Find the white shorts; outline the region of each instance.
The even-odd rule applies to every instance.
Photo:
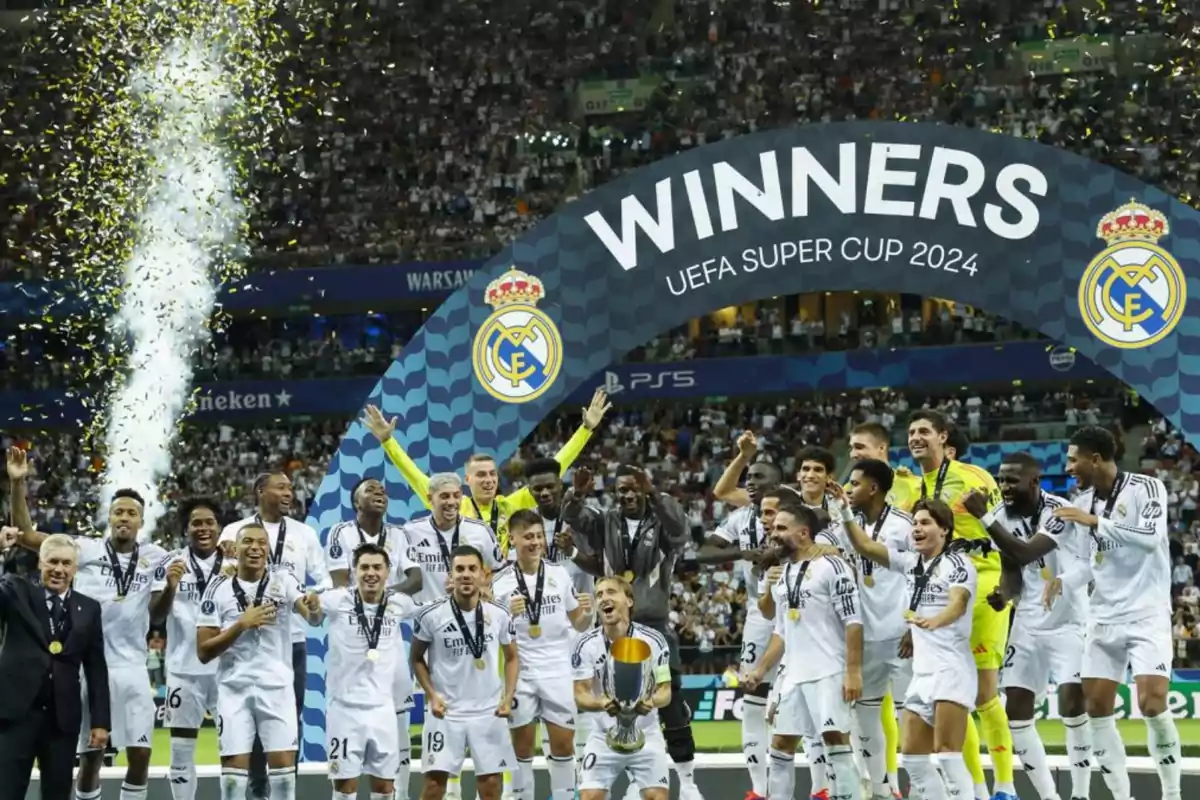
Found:
[[[196,676],[174,675],[169,677],[164,705],[163,725],[167,728],[196,730],[202,727],[206,714],[211,714],[215,720],[218,712],[217,705],[217,676],[213,674]]]
[[[748,673],[756,667],[764,655],[774,630],[774,621],[767,620],[758,613],[752,613],[746,617],[743,632],[743,641],[740,658],[743,675]],[[772,684],[777,680],[778,663],[766,673],[763,683]]]
[[[516,764],[506,720],[493,715],[464,719],[438,719],[431,714],[425,717],[422,747],[422,772],[444,772],[458,777],[469,748],[476,776],[496,774],[514,769]]]
[[[774,734],[815,738],[827,732],[849,733],[851,729],[851,710],[849,704],[843,700],[843,676],[839,674],[790,686],[781,690],[779,704],[775,717]]]
[[[936,703],[949,702],[965,707],[969,712],[974,710],[978,684],[978,672],[973,663],[965,661],[959,666],[946,666],[933,673],[927,674],[914,674],[904,700],[905,710],[914,713],[929,725],[933,726]]]
[[[618,753],[609,747],[604,730],[598,725],[587,741],[580,764],[581,770],[579,789],[583,791],[592,790],[610,791],[621,772],[627,771],[631,782],[641,790],[660,788],[669,790],[671,765],[663,735],[658,728],[645,731],[645,746],[635,753]]]
[[[367,775],[386,780],[394,779],[400,765],[399,736],[396,713],[391,709],[379,707],[369,709],[345,707],[334,702],[326,706],[326,729],[328,773],[331,780],[349,779]]]
[[[575,727],[577,711],[574,699],[574,683],[569,675],[542,677],[523,673],[519,676],[512,715],[509,722],[511,728],[521,728],[538,720],[571,730]]]
[[[226,687],[219,690],[217,725],[219,744],[220,757],[250,754],[257,734],[265,753],[294,751],[298,749],[298,722],[293,688],[288,686],[276,688],[230,689]]]
[[[882,699],[890,690],[893,695],[893,700],[899,702],[905,695],[911,676],[911,659],[901,659],[898,654],[899,639],[876,641],[864,641],[862,674],[863,682],[863,698],[869,700]]]
[[[1027,632],[1019,618],[1009,636],[1000,676],[1000,685],[1002,689],[1014,688],[1025,689],[1040,697],[1052,681],[1056,684],[1080,684],[1085,642],[1082,625],[1067,626],[1051,631]]]
[[[1148,675],[1170,677],[1173,658],[1171,620],[1165,612],[1158,618],[1117,625],[1089,623],[1082,669],[1082,677],[1108,680],[1119,683],[1125,683],[1127,667],[1136,676]]]
[[[397,665],[395,671],[396,675],[393,688],[395,707],[396,712],[404,712],[411,711],[414,707],[414,685],[408,658],[404,657]],[[407,647],[404,652],[407,653]]]
[[[108,674],[111,726],[108,746],[121,750],[132,747],[151,748],[157,711],[148,672],[144,666],[132,667],[118,667],[111,669]],[[83,718],[77,753],[89,752],[90,722],[86,681],[83,681],[82,702]]]

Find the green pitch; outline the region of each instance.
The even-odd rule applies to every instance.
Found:
[[[730,721],[698,723],[694,725],[697,749],[704,752],[740,752],[740,723]],[[1117,724],[1130,756],[1146,756],[1146,728],[1142,720],[1122,720]],[[1181,740],[1184,744],[1184,755],[1190,757],[1200,756],[1200,720],[1177,720]],[[1038,722],[1038,728],[1049,754],[1064,754],[1064,729],[1060,722],[1054,721]],[[197,762],[203,765],[215,765],[219,763],[215,728],[206,728],[201,731],[198,741]],[[157,729],[154,738],[152,765],[165,767],[169,765],[169,735],[165,729]],[[412,734],[418,737],[422,729],[413,725]],[[124,763],[123,754],[117,760],[118,765]],[[414,747],[414,757],[420,755]]]

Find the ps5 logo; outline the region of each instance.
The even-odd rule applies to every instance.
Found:
[[[623,383],[617,373],[606,370],[603,388],[606,393],[611,396],[625,391],[638,392],[651,392],[661,390],[679,390],[692,388],[697,385],[695,370],[659,370],[650,372],[633,372],[628,375],[628,384]]]

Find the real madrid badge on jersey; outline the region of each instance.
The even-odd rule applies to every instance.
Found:
[[[472,361],[475,375],[482,388],[493,397],[505,403],[527,403],[540,397],[555,384],[563,363],[563,340],[554,322],[537,304],[545,297],[544,284],[537,278],[513,266],[488,285],[484,295],[484,301],[494,309],[476,333],[473,344]]]

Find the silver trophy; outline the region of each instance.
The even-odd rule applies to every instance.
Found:
[[[621,753],[632,753],[640,751],[645,745],[645,735],[636,725],[640,715],[635,710],[637,705],[648,698],[653,687],[650,645],[640,639],[625,636],[612,643],[605,676],[606,694],[619,706],[615,718],[616,723],[606,734],[607,743],[613,751]]]

